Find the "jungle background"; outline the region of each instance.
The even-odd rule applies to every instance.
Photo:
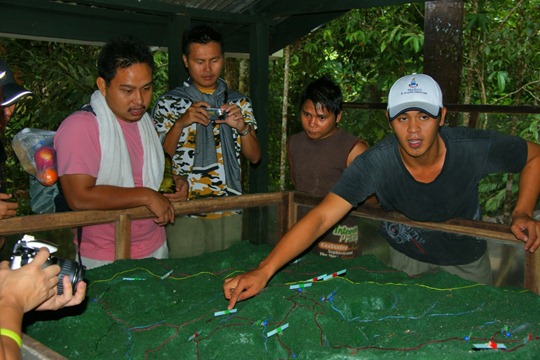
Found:
[[[283,56],[274,56],[269,60],[270,74],[270,94],[269,191],[292,190],[287,171],[286,157],[282,156],[282,145],[287,136],[302,130],[298,117],[298,97],[308,83],[323,75],[330,75],[341,87],[346,102],[375,103],[386,102],[386,95],[394,80],[408,73],[422,73],[423,55],[424,4],[405,5],[352,10],[342,17],[314,30],[308,35],[284,49]],[[540,87],[540,0],[500,0],[494,1],[466,0],[463,33],[463,66],[461,74],[461,104],[516,105],[539,105]],[[24,172],[10,145],[14,135],[25,127],[55,130],[64,118],[87,102],[95,87],[97,56],[101,47],[86,45],[4,38],[0,38],[0,56],[12,69],[20,82],[34,94],[17,104],[16,111],[2,136],[8,155],[7,173],[9,190],[20,204],[19,215],[30,214],[28,189],[29,175]],[[480,189],[483,212],[489,219],[507,223],[517,194],[517,176],[498,173],[485,179]],[[346,109],[340,127],[373,144],[391,132],[383,110]],[[540,115],[489,114],[482,117],[476,126],[518,135],[538,143]],[[226,63],[224,76],[230,86],[248,94],[249,60],[228,57]],[[155,48],[154,52],[157,68],[154,79],[154,100],[167,90],[167,50]],[[467,114],[459,114],[459,125],[467,125]],[[284,82],[288,85],[284,107]]]

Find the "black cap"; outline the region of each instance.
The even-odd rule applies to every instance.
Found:
[[[31,92],[19,85],[14,81],[13,74],[5,62],[0,59],[0,84],[2,88],[3,96],[1,106],[9,106],[13,104],[19,100],[23,97],[31,94]]]

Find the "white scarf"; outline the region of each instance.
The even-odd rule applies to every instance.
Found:
[[[100,168],[96,182],[97,186],[103,184],[124,187],[134,187],[134,183],[129,154],[122,130],[115,115],[108,106],[104,97],[100,91],[96,91],[92,94],[90,103],[96,115],[99,129],[99,139],[101,150],[101,157]],[[143,185],[157,191],[163,178],[164,158],[162,147],[149,115],[146,112],[143,117],[137,122],[143,148],[143,167],[142,169]]]

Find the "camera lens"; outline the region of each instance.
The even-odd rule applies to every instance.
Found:
[[[58,293],[60,296],[64,292],[62,280],[66,275],[69,276],[70,281],[72,285],[73,293],[75,293],[77,284],[84,279],[85,273],[85,267],[74,261],[67,259],[51,258],[51,262],[55,263],[60,266],[61,270],[58,276],[59,281],[58,284]]]

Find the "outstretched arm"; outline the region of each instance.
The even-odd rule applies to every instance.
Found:
[[[239,275],[230,279],[226,279],[223,288],[225,298],[229,300],[228,309],[232,309],[235,305],[237,301],[245,300],[259,293],[266,285],[270,279],[280,268],[300,254],[306,249],[319,237],[352,209],[352,205],[337,195],[330,193],[324,198],[322,202],[299,221],[287,232],[270,253],[259,265],[256,269],[245,274]]]
[[[527,142],[528,150],[528,155],[527,162],[520,175],[518,199],[512,215],[512,222],[511,229],[516,238],[525,242],[525,249],[533,253],[540,245],[540,221],[532,219],[532,215],[540,193],[540,145],[531,142]]]

